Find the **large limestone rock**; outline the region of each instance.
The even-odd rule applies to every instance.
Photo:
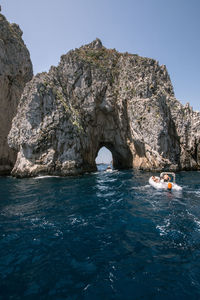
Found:
[[[112,153],[114,168],[136,168],[146,170],[166,170],[200,169],[200,163],[200,114],[192,111],[191,107],[182,105],[175,99],[172,85],[165,66],[160,66],[155,60],[125,53],[119,53],[115,50],[107,49],[102,46],[101,41],[97,39],[90,44],[70,52],[62,57],[58,67],[52,67],[48,73],[38,74],[27,84],[18,107],[18,112],[12,123],[12,128],[9,135],[9,145],[18,151],[17,161],[12,172],[13,176],[34,176],[40,174],[73,175],[96,170],[95,159],[101,146],[107,147]]]
[[[32,78],[32,65],[30,59],[29,53],[26,47],[23,42],[22,37],[22,32],[18,25],[9,23],[1,13],[0,15],[0,175],[8,174],[12,169],[16,160],[16,152],[8,147],[7,140],[7,136],[9,132],[11,127],[11,123],[13,118],[16,113],[17,106],[22,93],[26,82]]]

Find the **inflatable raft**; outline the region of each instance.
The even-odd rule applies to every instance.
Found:
[[[182,187],[176,184],[175,179],[175,173],[169,172],[164,172],[160,174],[160,177],[156,176],[151,176],[149,179],[149,184],[155,188],[157,189],[174,190],[178,191],[182,190]],[[167,180],[163,178],[168,178],[166,177],[167,175],[169,179]]]
[[[112,172],[113,171],[111,167],[109,165],[106,170],[106,172]]]

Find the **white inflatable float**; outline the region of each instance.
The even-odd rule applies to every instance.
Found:
[[[178,191],[182,190],[182,187],[176,184],[175,179],[175,173],[169,172],[164,172],[160,174],[160,177],[156,176],[151,176],[149,179],[149,184],[155,188],[157,189],[174,190]],[[169,179],[166,179],[167,178]]]

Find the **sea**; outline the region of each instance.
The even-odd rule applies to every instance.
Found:
[[[170,191],[156,190],[148,184],[149,177],[154,173],[133,170],[106,172],[105,165],[100,166],[98,172],[81,176],[64,178],[56,177],[44,177],[21,179],[6,177],[0,177],[0,300],[17,299],[96,300],[121,300],[148,299],[169,300],[200,299],[200,172],[181,172],[176,174],[176,180],[178,185],[182,186],[182,191]]]

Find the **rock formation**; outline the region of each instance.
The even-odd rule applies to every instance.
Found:
[[[2,14],[0,14],[0,175],[4,175],[9,173],[12,169],[16,160],[16,152],[8,147],[7,140],[7,136],[9,132],[11,127],[11,123],[13,118],[16,113],[17,106],[22,93],[26,82],[32,78],[32,62],[31,64],[29,53],[21,38],[22,32],[17,24],[10,24]]]
[[[165,66],[159,66],[158,62],[152,59],[141,57],[135,54],[120,53],[113,49],[104,48],[98,38],[94,42],[63,55],[58,67],[52,67],[48,73],[42,73],[37,75],[27,84],[18,107],[18,112],[12,123],[12,128],[9,135],[9,145],[18,152],[17,159],[12,174],[19,177],[32,176],[40,174],[68,175],[79,174],[96,170],[95,159],[101,146],[105,146],[112,152],[114,168],[136,168],[146,170],[195,170],[200,168],[200,113],[194,112],[188,105],[184,106],[175,99],[172,85]]]

